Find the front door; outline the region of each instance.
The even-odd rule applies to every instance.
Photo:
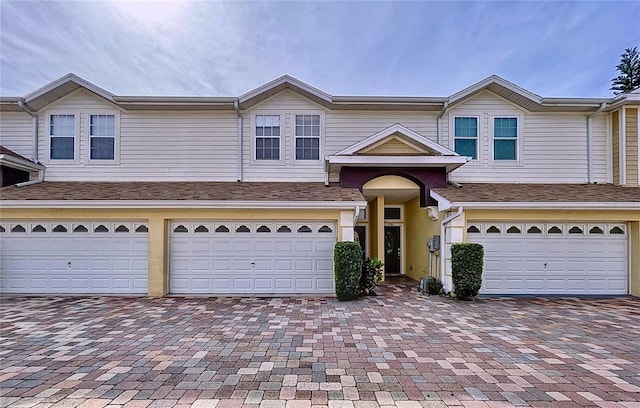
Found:
[[[384,270],[386,274],[401,274],[401,226],[384,226],[384,232],[385,237],[384,240],[385,251],[384,262]]]

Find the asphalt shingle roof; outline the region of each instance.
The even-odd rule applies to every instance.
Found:
[[[479,202],[486,203],[497,202],[501,203],[520,202],[540,203],[556,202],[560,203],[571,202],[617,202],[640,203],[640,187],[626,187],[609,184],[507,184],[485,183],[464,183],[460,189],[450,185],[445,188],[436,188],[432,190],[452,202]]]
[[[358,188],[345,188],[335,184],[326,187],[324,183],[302,182],[49,182],[45,182],[19,188],[14,186],[0,188],[0,200],[111,200],[186,201],[190,200],[219,201],[271,201],[294,202],[338,202],[365,201]]]

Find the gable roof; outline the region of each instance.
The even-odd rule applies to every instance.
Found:
[[[115,102],[113,94],[83,79],[72,73],[57,79],[37,90],[30,93],[23,98],[24,102],[31,111],[39,111],[51,103],[81,88],[85,89],[113,103]]]
[[[492,75],[452,95],[447,100],[450,108],[466,100],[483,91],[487,90],[524,109],[532,112],[551,111],[592,112],[600,107],[601,103],[606,103],[612,100],[604,98],[545,98],[540,96],[514,84],[496,75]]]
[[[363,140],[352,145],[334,154],[334,156],[338,156],[353,155],[375,146],[379,142],[397,133],[408,139],[410,143],[417,145],[434,154],[431,155],[448,156],[459,156],[459,154],[439,144],[428,139],[406,127],[397,123],[372,135]]]
[[[38,111],[60,98],[81,88],[91,92],[124,109],[183,110],[233,110],[237,107],[242,110],[247,109],[285,90],[290,90],[320,105],[333,110],[395,110],[440,112],[449,107],[457,105],[483,91],[487,90],[529,111],[566,111],[591,113],[598,109],[602,103],[615,104],[635,103],[638,95],[634,93],[612,98],[543,98],[496,75],[484,79],[448,97],[406,97],[384,96],[333,96],[289,75],[284,75],[238,97],[192,97],[148,96],[117,96],[74,74],[70,73],[23,97],[0,97],[0,108],[4,111],[20,111],[19,103],[23,101],[29,110]]]
[[[290,89],[317,103],[326,107],[330,107],[332,103],[332,96],[301,81],[288,75],[284,75],[280,77],[240,96],[238,100],[241,109],[245,109],[263,101],[286,89]]]

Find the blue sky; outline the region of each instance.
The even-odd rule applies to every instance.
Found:
[[[640,1],[494,2],[247,2],[175,1],[153,2],[99,1],[0,1],[0,96],[22,96],[71,71],[117,95],[175,95],[238,96],[286,73],[333,95],[448,96],[494,73],[537,94],[550,97],[611,97],[610,81],[616,74],[615,66],[625,48],[640,45]]]

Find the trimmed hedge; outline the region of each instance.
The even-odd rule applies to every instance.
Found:
[[[335,244],[334,251],[334,259],[335,287],[336,295],[339,300],[355,300],[360,294],[360,282],[363,259],[362,251],[359,244],[351,241],[342,241]]]
[[[456,297],[462,300],[468,300],[478,295],[482,282],[484,250],[482,244],[470,243],[456,243],[451,246],[452,264],[452,276]]]

